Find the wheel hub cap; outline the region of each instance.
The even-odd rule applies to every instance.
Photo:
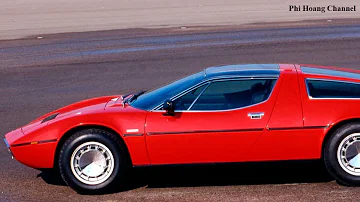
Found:
[[[348,136],[340,143],[337,154],[339,163],[343,170],[352,175],[359,176],[360,176],[360,133],[355,133]]]
[[[99,184],[105,181],[109,178],[112,173],[114,165],[114,159],[112,154],[110,150],[104,145],[100,143],[96,142],[86,142],[77,147],[74,151],[72,155],[70,164],[72,172],[77,179],[82,182],[86,184],[93,185]]]

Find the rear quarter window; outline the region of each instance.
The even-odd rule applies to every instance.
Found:
[[[308,91],[309,96],[313,98],[360,98],[360,83],[354,83],[342,81],[323,80],[307,79],[306,78],[306,83]]]

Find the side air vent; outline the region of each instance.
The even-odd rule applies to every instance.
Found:
[[[52,119],[56,118],[56,116],[60,113],[57,113],[53,114],[43,119],[41,122],[42,123],[52,120]]]

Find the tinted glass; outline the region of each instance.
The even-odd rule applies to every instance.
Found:
[[[206,69],[206,75],[213,76],[220,76],[231,75],[231,76],[236,74],[238,75],[250,77],[255,76],[262,76],[260,75],[267,76],[274,76],[276,77],[280,75],[279,65],[275,64],[249,64],[245,65],[231,65],[215,67],[211,67]]]
[[[250,80],[238,80],[220,81],[211,83],[210,85],[199,98],[191,108],[191,110],[221,110],[234,109],[248,106],[256,104],[267,100],[272,90],[276,80],[274,79],[254,79]]]
[[[200,87],[193,90],[189,92],[183,96],[177,99],[173,102],[175,107],[175,110],[186,110],[190,107],[193,102],[203,90],[207,85],[204,85]]]
[[[360,98],[360,84],[343,82],[336,81],[316,80],[312,80],[308,79],[307,82],[308,89],[309,91],[309,95],[314,98]]]
[[[341,77],[345,77],[349,78],[360,79],[360,74],[356,73],[348,72],[344,71],[334,70],[322,68],[303,67],[302,68],[301,66],[301,70],[303,73],[312,74],[325,75]]]
[[[146,93],[140,96],[135,100],[131,103],[130,103],[133,107],[146,110],[150,110],[152,109],[166,100],[171,98],[172,97],[189,88],[198,83],[204,78],[204,72],[200,72],[184,78],[169,84],[162,87]]]

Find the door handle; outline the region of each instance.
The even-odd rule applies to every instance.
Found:
[[[264,112],[259,112],[255,113],[248,113],[248,117],[250,117],[252,119],[260,119],[264,116]]]

